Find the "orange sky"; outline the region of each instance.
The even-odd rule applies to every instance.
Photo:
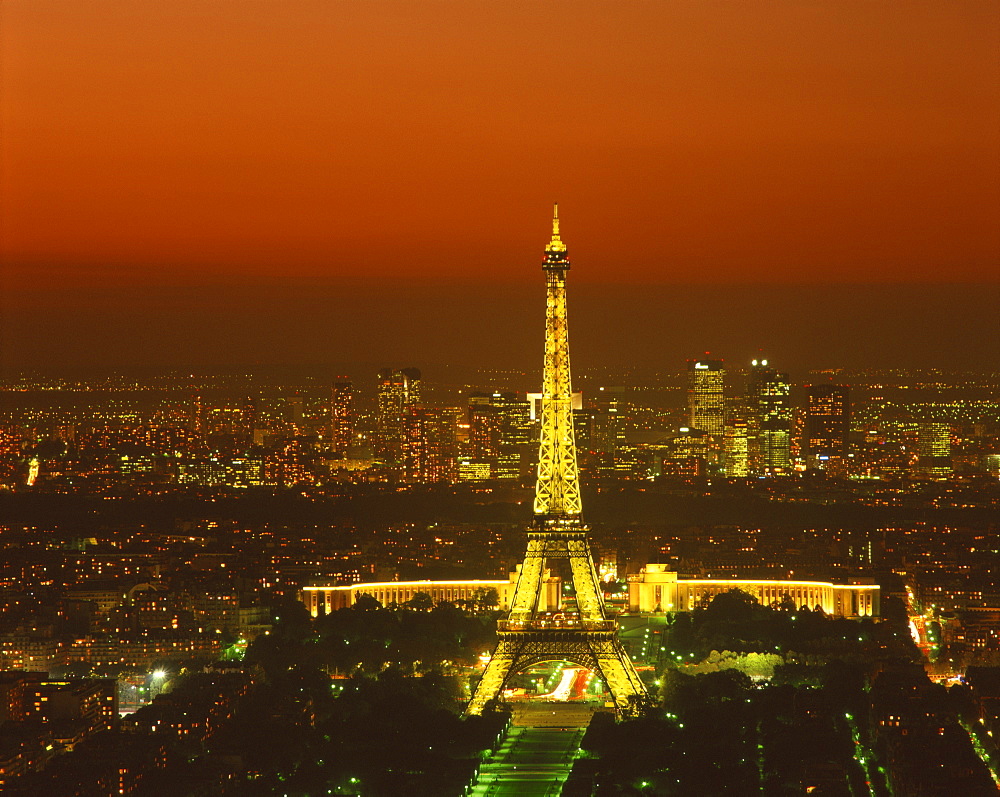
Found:
[[[997,281],[1000,267],[1000,5],[992,2],[798,1],[543,2],[260,0],[5,0],[0,4],[3,254],[7,279],[16,289],[127,280],[140,284],[255,278],[469,277],[476,280],[536,279],[550,201],[560,201],[576,281],[648,283],[919,281]]]

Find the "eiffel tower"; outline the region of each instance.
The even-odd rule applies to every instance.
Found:
[[[498,643],[465,713],[480,714],[488,701],[499,698],[510,676],[540,662],[565,660],[592,671],[602,679],[611,692],[618,715],[633,715],[646,700],[646,690],[618,638],[616,621],[607,617],[582,510],[573,421],[566,302],[566,276],[570,265],[566,245],[561,241],[557,204],[552,221],[552,237],[545,249],[543,265],[547,285],[546,330],[539,459],[534,506],[534,518],[528,530],[528,547],[520,570],[508,617],[498,623]],[[576,611],[544,612],[538,610],[548,559],[567,559],[576,597]]]

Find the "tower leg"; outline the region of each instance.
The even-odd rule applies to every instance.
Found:
[[[510,609],[509,622],[526,622],[534,616],[543,587],[544,566],[546,554],[546,544],[544,539],[529,537],[528,548],[519,573]]]
[[[646,690],[620,642],[615,641],[614,650],[596,655],[600,673],[611,693],[619,716],[634,716],[643,708],[647,698]]]
[[[466,716],[481,714],[487,702],[502,695],[503,688],[511,673],[511,666],[515,657],[512,653],[503,651],[504,645],[502,641],[491,658],[482,677],[477,686],[474,694],[465,711]]]
[[[585,621],[603,621],[605,617],[598,579],[588,542],[581,535],[581,539],[571,539],[567,541],[567,551],[570,562],[578,609],[581,619]]]

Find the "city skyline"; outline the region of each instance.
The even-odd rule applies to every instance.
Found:
[[[994,794],[997,650],[995,553],[999,455],[995,374],[869,370],[853,392],[835,371],[810,373],[802,407],[790,378],[770,356],[732,367],[708,356],[687,360],[686,391],[667,374],[595,389],[579,405],[570,380],[566,279],[569,257],[556,217],[544,257],[546,328],[542,393],[487,391],[462,383],[460,405],[440,407],[418,367],[382,368],[365,380],[376,401],[363,403],[346,376],[267,382],[250,373],[80,380],[21,377],[3,384],[14,405],[0,417],[0,500],[11,518],[2,532],[0,653],[4,766],[0,786],[14,794],[63,793],[94,787],[130,794],[185,782],[221,794],[382,794],[521,793],[527,781],[596,795],[630,783],[653,794],[748,793],[866,787],[869,794],[911,793],[910,783],[948,784],[929,793]],[[478,376],[503,380],[528,374],[486,368]],[[540,768],[534,744],[544,738],[554,752]],[[222,753],[234,762],[222,772],[206,764]]]

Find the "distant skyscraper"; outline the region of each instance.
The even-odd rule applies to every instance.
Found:
[[[330,422],[329,433],[330,447],[335,453],[344,454],[353,442],[354,428],[354,412],[353,408],[354,390],[351,382],[335,382],[332,387],[330,410]]]
[[[758,475],[782,474],[791,471],[791,440],[792,408],[790,402],[790,382],[787,374],[779,372],[768,366],[768,360],[753,360],[749,378],[746,401],[748,414],[750,445],[750,460],[751,470]]]
[[[688,419],[690,428],[699,430],[721,441],[725,428],[724,382],[725,375],[724,362],[720,360],[688,360]]]
[[[846,457],[850,422],[849,386],[833,384],[806,385],[806,409],[804,429],[803,452],[808,468],[825,469],[831,460],[841,460]]]
[[[495,467],[500,450],[502,439],[502,429],[503,419],[497,408],[490,403],[487,395],[487,403],[473,402],[470,396],[469,417],[469,452],[473,460],[487,462]]]
[[[205,431],[205,412],[202,399],[202,395],[199,393],[194,396],[191,424],[190,428],[197,435],[202,435]]]
[[[919,425],[918,440],[918,450],[919,454],[918,467],[922,475],[935,479],[946,479],[953,471],[951,444],[951,431],[950,424],[942,422],[924,422]]]
[[[592,431],[589,445],[596,458],[596,471],[604,475],[618,475],[620,471],[625,471],[631,463],[632,457],[625,457],[626,443],[621,415],[623,398],[625,393],[625,386],[608,386],[600,388],[589,397],[588,404],[592,413]]]
[[[420,403],[420,388],[421,372],[413,367],[398,370],[384,369],[378,373],[375,451],[378,456],[388,461],[399,462],[402,456],[403,440],[403,414],[405,410]]]
[[[530,406],[527,396],[522,393],[503,393],[495,392],[491,399],[493,406],[500,416],[500,439],[495,476],[502,479],[517,479],[529,472],[537,454],[537,447],[533,445],[532,434],[533,426],[530,415]]]
[[[530,468],[533,461],[533,447],[531,443],[533,423],[530,417],[530,404],[524,393],[473,393],[468,396],[469,439],[466,449],[470,463],[489,464],[491,478],[515,479],[525,474]]]
[[[748,424],[741,420],[733,420],[726,424],[724,443],[724,471],[726,476],[732,478],[746,478],[749,474],[748,441]]]
[[[457,448],[456,435],[459,410],[452,408],[407,407],[402,414],[403,444],[403,475],[406,480],[418,483],[453,481],[457,474]]]
[[[254,397],[248,396],[243,406],[242,415],[242,442],[244,447],[248,447],[254,445],[254,433],[258,425],[259,417],[257,402]]]
[[[304,403],[304,397],[300,395],[293,395],[285,398],[285,420],[295,428],[294,433],[299,433],[304,421],[305,416]]]

